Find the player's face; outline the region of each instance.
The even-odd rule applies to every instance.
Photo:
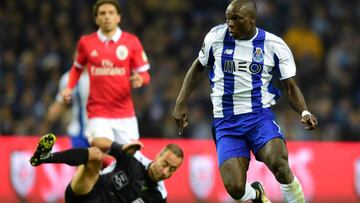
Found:
[[[242,6],[238,4],[230,4],[227,9],[226,12],[226,22],[229,28],[229,32],[231,36],[235,39],[244,39],[248,37],[251,32],[252,29],[255,25],[255,21],[251,16],[248,9],[247,10],[245,6]]]
[[[158,181],[170,178],[172,175],[182,163],[182,158],[179,157],[175,155],[172,151],[168,150],[157,156],[153,163],[154,165],[153,171],[152,173],[155,180],[153,181]]]
[[[103,32],[110,32],[115,30],[120,22],[121,18],[119,13],[118,13],[116,8],[114,5],[105,3],[105,4],[100,5],[98,9],[96,19],[96,23],[100,28]]]

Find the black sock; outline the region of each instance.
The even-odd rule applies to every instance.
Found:
[[[88,156],[89,152],[87,148],[75,148],[71,149],[59,152],[51,153],[49,157],[40,161],[43,163],[62,163],[67,164],[71,166],[77,166],[83,164],[85,164],[88,160]]]

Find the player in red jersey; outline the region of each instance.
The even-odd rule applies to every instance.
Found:
[[[73,89],[79,79],[83,68],[88,68],[90,83],[90,90],[87,105],[87,111],[89,119],[88,125],[85,133],[91,145],[95,146],[102,140],[95,138],[104,137],[123,144],[139,138],[138,126],[131,94],[131,88],[138,88],[148,84],[150,80],[150,76],[148,72],[150,67],[146,55],[138,38],[134,35],[120,29],[118,25],[121,20],[121,11],[118,1],[114,0],[97,0],[93,7],[93,15],[96,23],[99,27],[98,31],[91,34],[82,36],[79,41],[77,47],[77,54],[73,66],[71,67],[69,80],[67,86],[62,92],[62,96],[66,102],[70,102]]]

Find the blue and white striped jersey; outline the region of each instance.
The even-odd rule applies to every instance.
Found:
[[[280,80],[283,80],[295,76],[296,72],[296,68],[292,53],[284,41],[275,35],[258,28],[254,37],[249,40],[235,40],[230,36],[227,24],[222,24],[212,28],[205,38],[203,46],[199,54],[199,60],[202,65],[210,68],[209,75],[210,83],[212,91],[211,95],[214,117],[218,118],[230,115],[236,115],[251,112],[258,109],[270,107],[280,95],[280,91],[272,86],[273,75],[277,72]]]

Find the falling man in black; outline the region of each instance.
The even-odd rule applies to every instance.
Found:
[[[166,202],[167,194],[163,180],[171,177],[183,161],[183,151],[177,144],[168,144],[158,153],[153,161],[150,160],[136,151],[142,148],[143,144],[139,141],[135,141],[124,145],[119,144],[104,137],[104,144],[100,146],[87,148],[76,148],[52,153],[51,151],[56,139],[55,135],[51,134],[46,134],[40,140],[38,146],[30,160],[31,165],[36,166],[47,163],[62,163],[74,166],[79,166],[73,178],[67,187],[65,193],[65,203],[71,203],[76,202],[93,203],[132,202],[130,203]],[[116,160],[109,166],[101,171],[103,157],[107,154],[113,156]]]

